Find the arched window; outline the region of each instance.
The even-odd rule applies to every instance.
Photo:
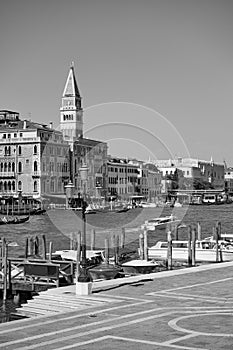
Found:
[[[18,172],[21,173],[22,173],[22,163],[20,161],[18,164]]]
[[[20,180],[18,183],[18,190],[21,191],[22,189],[22,182]]]
[[[11,163],[9,161],[8,166],[8,172],[11,172]]]
[[[35,144],[34,149],[34,154],[37,154],[37,146]]]
[[[3,163],[1,163],[0,166],[0,171],[3,172]]]
[[[8,153],[8,149],[6,145],[4,149],[5,149],[5,155],[9,154]]]
[[[18,148],[18,154],[21,155],[22,153],[22,149],[20,145]]]
[[[15,163],[13,161],[12,166],[12,172],[16,171],[15,170]]]
[[[37,181],[34,181],[34,192],[37,192]]]
[[[77,173],[77,160],[75,158],[75,164],[74,169],[75,167],[75,173]]]
[[[7,163],[5,161],[4,166],[4,172],[7,172]]]
[[[4,190],[3,189],[3,184],[1,180],[0,185],[0,191]]]
[[[15,181],[13,181],[12,184],[12,190],[15,191]]]
[[[5,180],[4,185],[4,191],[7,192],[7,182]]]
[[[34,161],[34,172],[37,172],[38,168],[37,163],[37,161]]]
[[[11,155],[11,147],[9,145],[8,150],[8,155]]]
[[[8,191],[11,191],[11,181],[8,181]]]

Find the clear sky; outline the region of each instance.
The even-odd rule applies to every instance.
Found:
[[[84,0],[9,0],[0,2],[0,109],[7,109],[19,111],[22,117],[45,123],[53,121],[55,126],[59,124],[59,111],[62,93],[71,61],[74,61],[77,80],[83,99],[86,136],[109,141],[109,152],[114,155],[134,157],[141,159],[166,158],[174,156],[190,156],[208,160],[212,157],[216,161],[222,162],[224,158],[228,165],[233,165],[233,151],[232,147],[233,131],[233,1],[228,0]]]

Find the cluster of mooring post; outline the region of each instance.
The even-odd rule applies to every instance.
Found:
[[[202,241],[202,230],[200,222],[198,222],[197,225],[189,225],[187,228],[188,247],[187,264],[189,266],[196,266],[196,241]],[[166,266],[168,270],[172,269],[173,262],[172,255],[172,245],[173,239],[178,242],[179,238],[178,232],[179,228],[179,225],[168,224],[166,230],[167,241],[168,245],[167,246],[167,251]],[[139,237],[139,256],[141,260],[148,260],[148,241],[147,239],[148,233],[145,225],[143,232],[140,232]],[[213,229],[213,238],[216,242],[215,246],[216,252],[216,262],[223,262],[222,256],[222,252],[219,246],[219,240],[221,237],[221,222],[217,222]]]
[[[92,282],[79,282],[78,280],[80,275],[81,265],[82,259],[81,258],[83,253],[82,249],[83,245],[81,232],[79,231],[76,236],[72,234],[70,238],[70,249],[76,249],[76,263],[77,261],[76,268],[76,294],[81,295],[87,295],[91,293],[92,286]],[[125,230],[123,227],[120,235],[113,234],[110,239],[105,237],[104,246],[105,258],[104,262],[105,266],[109,265],[110,250],[112,247],[112,252],[114,259],[114,265],[119,265],[119,254],[120,248],[125,248]],[[90,250],[93,251],[96,249],[95,243],[96,241],[96,232],[94,229],[91,231],[90,244]]]
[[[41,256],[43,260],[52,260],[52,255],[53,243],[51,242],[49,242],[49,247],[48,258],[47,256],[46,237],[44,234],[41,236],[41,250],[40,248],[40,241],[38,236],[32,237],[34,236],[28,237],[26,238],[25,247],[25,252],[24,256],[26,260],[29,257],[36,257],[34,258]]]

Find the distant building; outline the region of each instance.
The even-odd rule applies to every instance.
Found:
[[[163,174],[164,177],[168,175],[174,175],[176,170],[182,171],[182,175],[185,179],[189,179],[190,181],[186,181],[186,184],[189,184],[191,190],[191,187],[200,186],[208,188],[219,189],[219,190],[224,189],[224,164],[214,162],[212,159],[210,161],[206,161],[193,158],[176,158],[178,159],[162,160],[157,160],[155,163],[158,168]]]
[[[127,200],[132,196],[139,193],[138,184],[139,168],[138,164],[135,164],[127,159],[120,158],[108,156],[107,166],[108,178],[108,196],[114,196],[118,198],[118,199]]]
[[[5,110],[0,111],[0,196],[16,196],[20,193],[38,198],[46,194],[64,194],[64,187],[68,181],[70,172],[69,163],[69,144],[63,140],[61,132],[57,131],[52,128],[52,124],[49,126],[27,120],[20,120],[19,113]]]
[[[225,188],[227,193],[232,196],[233,194],[233,168],[231,167],[229,167],[225,169]]]

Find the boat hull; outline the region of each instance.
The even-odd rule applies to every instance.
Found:
[[[198,262],[216,262],[216,250],[214,249],[200,249],[196,248],[195,253],[195,261]],[[167,260],[167,249],[165,248],[156,248],[152,247],[148,249],[148,255],[149,259]],[[187,261],[188,259],[188,250],[187,248],[181,249],[183,248],[172,248],[172,257],[174,260],[183,261]],[[233,251],[226,251],[222,250],[220,251],[219,252],[219,260],[225,261],[233,261]]]

